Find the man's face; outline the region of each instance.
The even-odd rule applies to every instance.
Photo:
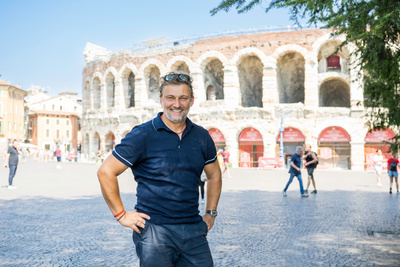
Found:
[[[18,148],[18,141],[14,141],[13,144],[14,147],[17,148]]]
[[[310,151],[311,149],[310,145],[306,145],[305,149],[306,151]]]
[[[171,84],[164,87],[162,96],[160,98],[160,102],[163,108],[164,113],[168,119],[172,122],[177,123],[185,121],[188,113],[189,113],[190,108],[193,104],[194,100],[191,96],[190,89],[188,85],[184,84],[174,85],[176,84]]]
[[[297,150],[297,153],[299,156],[303,154],[303,150],[302,149],[298,149],[300,150]]]

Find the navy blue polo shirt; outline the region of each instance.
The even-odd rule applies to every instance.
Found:
[[[295,166],[298,166],[296,167],[300,168],[301,164],[302,157],[300,156],[296,153],[294,153],[291,157],[291,162],[294,162]],[[302,173],[298,171],[291,166],[290,165],[289,173],[291,173],[295,175],[298,175]]]
[[[195,223],[202,220],[198,208],[199,191],[198,187],[201,174],[205,165],[215,162],[217,158],[215,145],[207,130],[186,119],[186,127],[182,135],[182,139],[165,125],[161,119],[162,111],[156,118],[133,128],[114,149],[113,155],[124,164],[132,169],[137,184],[137,203],[135,207],[138,212],[143,212],[151,217],[150,222],[157,224]]]

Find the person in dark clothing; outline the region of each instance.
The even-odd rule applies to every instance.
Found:
[[[308,176],[308,181],[307,186],[305,192],[308,193],[308,189],[310,185],[310,181],[312,182],[314,189],[315,190],[310,193],[313,194],[317,194],[317,191],[314,178],[314,171],[317,165],[318,164],[316,164],[318,160],[315,154],[311,149],[311,145],[307,144],[305,147],[305,153],[302,158],[306,161],[305,165],[307,170]]]
[[[17,187],[13,185],[13,179],[16,173],[18,163],[19,155],[22,154],[18,149],[18,141],[14,140],[12,144],[8,149],[5,162],[5,168],[9,167],[9,184],[8,189],[14,189]]]
[[[308,197],[308,194],[304,192],[301,174],[301,164],[303,149],[300,145],[296,149],[296,153],[294,153],[291,157],[289,173],[290,173],[290,178],[287,184],[282,193],[285,197],[287,196],[286,192],[289,186],[292,182],[294,177],[296,176],[299,182],[300,187],[301,197]]]

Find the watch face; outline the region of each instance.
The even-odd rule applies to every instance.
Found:
[[[207,210],[206,213],[208,213],[212,216],[215,217],[219,214],[218,213],[216,210]]]

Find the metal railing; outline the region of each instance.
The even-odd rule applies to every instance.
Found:
[[[171,40],[166,40],[161,38],[134,43],[131,49],[133,51],[142,51],[161,48],[174,47],[187,44],[192,44],[200,40],[229,36],[246,35],[260,33],[282,32],[301,31],[303,30],[318,29],[322,27],[322,25],[288,25],[286,26],[268,26],[252,28],[244,28],[235,30],[223,31],[225,32],[208,33],[199,35],[189,36]]]

